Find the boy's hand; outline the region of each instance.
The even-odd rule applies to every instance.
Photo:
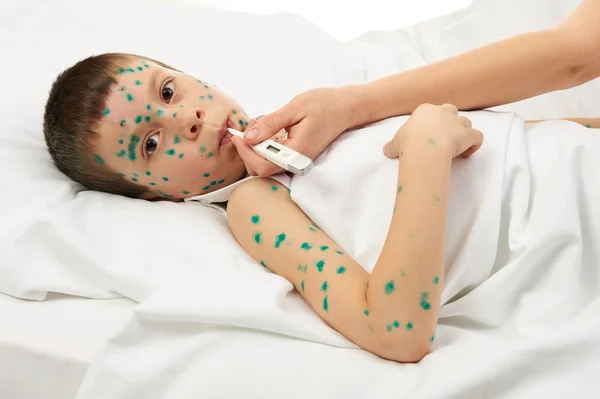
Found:
[[[468,118],[458,115],[458,110],[454,105],[446,104],[439,106],[428,104],[423,104],[416,109],[408,120],[398,131],[393,139],[384,146],[384,154],[390,158],[397,158],[402,150],[403,144],[408,138],[412,139],[416,137],[427,140],[431,146],[446,146],[451,149],[453,158],[459,156],[466,158],[475,153],[481,146],[483,142],[483,135],[479,130],[472,128],[472,123]]]

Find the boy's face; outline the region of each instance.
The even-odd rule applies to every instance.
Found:
[[[180,199],[217,190],[239,180],[245,171],[245,167],[225,128],[230,127],[243,131],[249,122],[249,118],[238,103],[216,87],[198,79],[144,60],[133,60],[128,67],[117,71],[118,84],[112,85],[107,104],[99,123],[99,138],[96,144],[95,155],[96,162],[103,163],[122,177],[149,189],[144,198]]]

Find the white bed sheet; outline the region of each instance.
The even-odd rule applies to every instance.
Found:
[[[0,328],[0,399],[65,399],[74,397],[95,354],[111,335],[115,333],[131,313],[135,306],[135,302],[125,298],[105,300],[95,300],[56,294],[50,294],[45,302],[38,302],[18,299],[0,293],[0,313],[2,321]]]

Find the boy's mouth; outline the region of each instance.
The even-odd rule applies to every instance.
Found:
[[[223,124],[222,125],[220,130],[219,131],[219,148],[231,141],[231,135],[227,130],[228,127],[235,127],[235,124],[227,118]]]

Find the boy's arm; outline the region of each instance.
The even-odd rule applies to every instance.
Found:
[[[439,145],[434,150],[431,143],[423,142],[405,147],[400,172],[395,211],[384,247],[371,276],[328,236],[316,226],[290,198],[287,189],[269,179],[253,179],[239,186],[230,198],[228,205],[228,219],[234,235],[240,244],[253,258],[272,271],[290,281],[321,318],[350,340],[365,349],[384,358],[404,362],[418,361],[429,352],[437,323],[443,279],[446,204],[452,155]]]

